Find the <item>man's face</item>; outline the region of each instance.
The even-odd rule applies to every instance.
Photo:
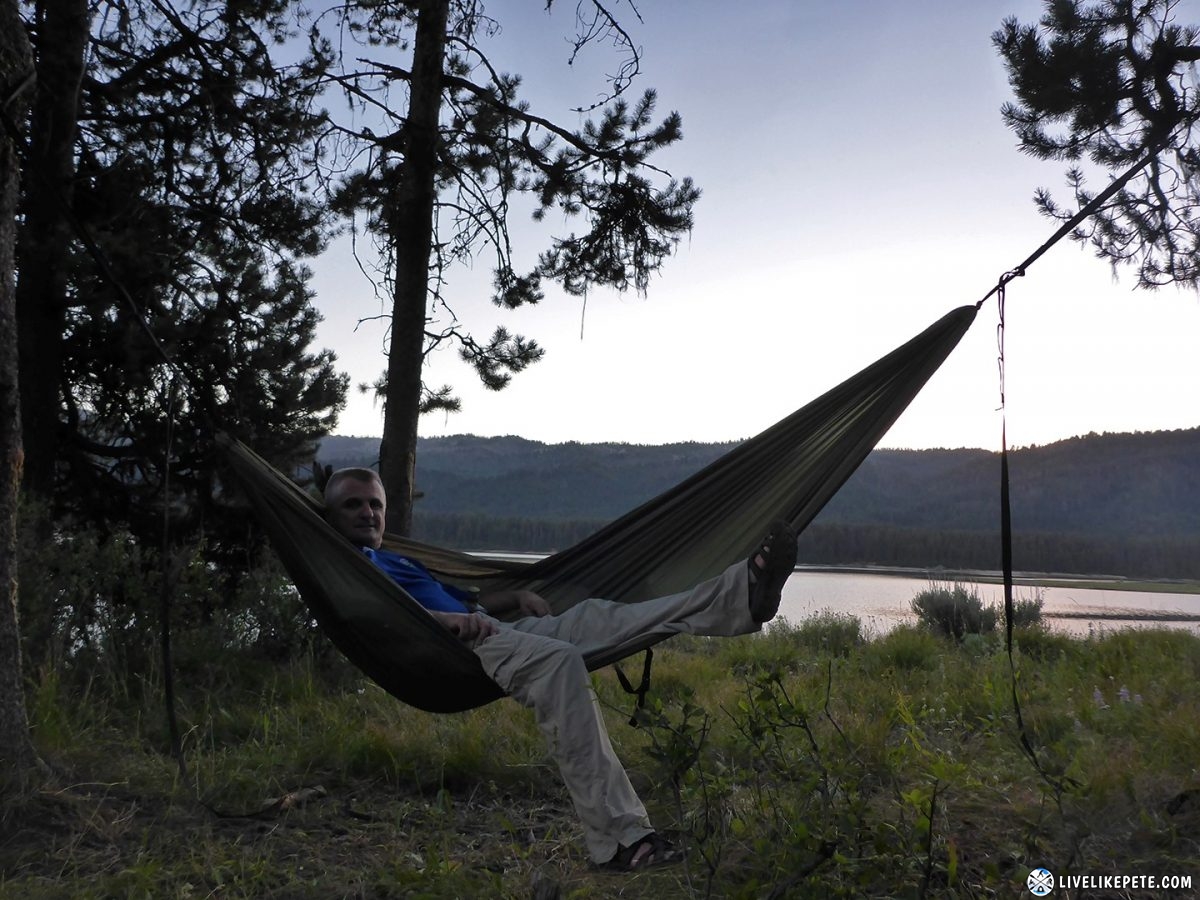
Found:
[[[326,491],[326,517],[330,524],[341,534],[356,545],[378,549],[382,543],[386,513],[386,496],[381,484],[374,480],[361,481],[355,478],[345,477],[334,482],[332,491]]]

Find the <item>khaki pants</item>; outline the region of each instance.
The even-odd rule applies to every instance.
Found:
[[[723,574],[688,591],[639,603],[626,604],[605,600],[584,600],[559,616],[525,618],[512,623],[499,623],[501,631],[473,647],[489,677],[521,704],[531,709],[557,763],[584,828],[589,854],[596,863],[609,860],[621,845],[627,846],[652,830],[646,813],[612,747],[586,667],[585,658],[650,635],[667,636],[683,633],[728,636],[759,631],[748,610],[748,572],[744,560],[727,569]]]

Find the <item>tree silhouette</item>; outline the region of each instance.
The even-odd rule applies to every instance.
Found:
[[[335,77],[355,115],[339,125],[351,171],[342,181],[336,208],[360,216],[380,248],[391,305],[387,372],[376,386],[385,403],[380,469],[389,493],[389,529],[406,533],[410,528],[418,417],[423,410],[458,408],[450,387],[427,386],[422,379],[423,360],[436,347],[452,344],[489,389],[498,389],[543,354],[537,342],[499,326],[487,339],[476,338],[452,313],[444,275],[449,267],[487,254],[493,274],[493,303],[506,310],[541,301],[543,282],[552,280],[574,295],[599,286],[642,291],[692,223],[692,207],[700,194],[689,179],[676,180],[650,162],[651,155],[681,139],[681,118],[673,112],[656,122],[653,90],[632,103],[624,96],[640,65],[637,48],[613,14],[596,0],[577,2],[575,50],[598,40],[616,45],[622,61],[603,100],[574,114],[589,116],[581,127],[567,128],[533,112],[518,96],[520,77],[498,71],[483,45],[498,26],[478,0],[385,1],[341,6],[318,18],[312,36],[314,47],[341,46],[341,68]],[[508,222],[518,200],[526,197],[538,222],[554,209],[583,230],[553,237],[534,265],[523,270],[515,261]],[[396,48],[412,55],[408,68],[387,57]]]
[[[76,0],[38,0],[27,8],[40,81],[30,120],[30,169],[24,178],[17,295],[23,405],[31,488],[85,519],[126,522],[139,532],[159,527],[163,506],[195,521],[216,490],[210,437],[217,428],[234,431],[281,465],[309,459],[314,440],[329,431],[348,387],[328,352],[309,350],[317,320],[302,260],[323,248],[329,217],[315,190],[323,116],[316,106],[324,58],[295,54],[293,10],[287,3],[221,4],[143,0],[89,4]],[[168,465],[172,472],[170,498],[163,490]]]
[[[21,646],[17,612],[17,513],[23,458],[19,410],[19,392],[15,319],[14,252],[19,160],[16,135],[10,134],[9,127],[22,120],[33,73],[32,52],[18,12],[17,0],[0,0],[0,113],[5,117],[0,132],[0,774],[0,795],[19,788],[34,768],[36,757],[30,738],[24,697]]]
[[[1074,203],[1060,205],[1046,188],[1037,189],[1034,202],[1044,215],[1064,223],[1101,192],[1087,186],[1107,173],[1120,174],[1149,155],[1145,168],[1072,233],[1073,239],[1090,245],[1114,266],[1135,265],[1140,287],[1151,288],[1171,283],[1194,287],[1200,279],[1200,165],[1196,128],[1200,113],[1200,82],[1194,65],[1200,58],[1200,29],[1176,22],[1177,0],[1109,0],[1087,3],[1076,0],[1046,0],[1046,12],[1036,25],[1025,25],[1010,17],[992,38],[1008,70],[1016,100],[1005,104],[1001,114],[1019,138],[1021,150],[1039,158],[1068,162],[1067,183]]]

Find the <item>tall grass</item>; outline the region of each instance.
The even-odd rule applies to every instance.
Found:
[[[1071,874],[1200,874],[1200,812],[1188,800],[1199,785],[1194,740],[1200,732],[1200,637],[1154,629],[1071,638],[1034,626],[1016,630],[1015,685],[1035,766],[1022,747],[1013,704],[1014,673],[996,635],[951,641],[926,625],[906,626],[869,641],[854,618],[827,614],[740,639],[675,639],[657,650],[650,702],[635,729],[625,725],[634,705],[607,671],[593,677],[615,744],[659,828],[678,831],[691,849],[688,866],[614,880],[592,874],[584,858],[578,824],[529,713],[505,700],[465,714],[434,716],[402,706],[341,662],[318,637],[286,655],[250,639],[215,652],[220,635],[201,627],[179,634],[179,704],[186,777],[170,756],[162,706],[163,673],[149,653],[136,671],[122,671],[110,660],[89,669],[81,655],[47,656],[29,672],[29,706],[35,742],[56,773],[42,792],[0,812],[0,898],[223,897],[529,897],[534,881],[559,885],[562,897],[1020,897],[1032,867]]]
[[[595,680],[615,741],[659,825],[682,830],[692,847],[690,866],[615,885],[588,873],[576,824],[529,714],[504,701],[467,714],[433,716],[402,707],[370,684],[328,675],[314,659],[254,671],[253,684],[232,674],[222,692],[184,687],[181,709],[190,776],[182,781],[167,751],[157,685],[151,678],[118,695],[70,692],[46,673],[34,678],[31,708],[35,740],[61,774],[49,800],[32,800],[25,817],[5,817],[0,897],[171,897],[195,890],[237,897],[411,896],[525,896],[536,872],[580,896],[1017,896],[1031,867],[1076,873],[1197,873],[1196,819],[1167,811],[1171,801],[1197,786],[1194,743],[1200,724],[1195,685],[1200,673],[1200,640],[1188,633],[1151,630],[1068,640],[1036,630],[1019,633],[1018,683],[1026,729],[1042,768],[1064,780],[1052,785],[1023,755],[1016,730],[1007,657],[996,649],[979,655],[913,626],[870,642],[840,640],[849,625],[841,621],[775,629],[753,639],[676,641],[659,650],[653,698],[637,729],[624,725],[631,701],[605,673]],[[266,801],[319,784],[325,796],[290,812],[261,813]]]

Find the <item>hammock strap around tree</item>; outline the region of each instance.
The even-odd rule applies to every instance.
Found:
[[[497,562],[389,536],[384,546],[423,562],[439,577],[463,587],[485,590],[519,586],[540,592],[557,613],[590,596],[634,603],[688,589],[751,554],[772,521],[783,518],[802,531],[859,465],[961,339],[976,315],[975,305],[952,311],[907,343],[676,486],[634,510],[574,546],[534,563]],[[319,623],[345,655],[384,688],[408,704],[434,712],[468,709],[501,696],[473,653],[323,520],[319,502],[242,445],[225,437],[221,443],[281,559]],[[656,637],[630,639],[584,659],[592,671],[653,646]]]

